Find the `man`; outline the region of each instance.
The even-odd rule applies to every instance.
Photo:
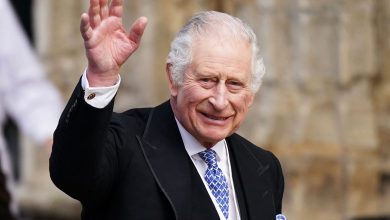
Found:
[[[169,101],[154,108],[133,109],[120,114],[112,112],[116,90],[120,83],[119,68],[138,47],[147,22],[146,18],[142,17],[136,20],[127,35],[122,26],[122,0],[113,0],[109,6],[106,0],[91,0],[88,13],[83,14],[81,20],[81,31],[85,44],[88,66],[62,115],[54,137],[54,143],[50,163],[50,171],[53,182],[66,193],[81,202],[83,206],[82,219],[179,219],[183,220],[224,219],[273,219],[280,213],[284,186],[283,176],[279,162],[273,154],[254,145],[235,133],[253,101],[255,92],[259,87],[264,70],[257,53],[256,38],[252,30],[238,19],[223,13],[215,12],[203,12],[192,18],[173,40],[167,62],[167,72],[171,96]]]

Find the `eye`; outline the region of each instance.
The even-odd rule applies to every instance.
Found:
[[[214,78],[210,78],[204,77],[206,78],[202,78],[199,80],[201,85],[203,86],[201,87],[208,88],[206,89],[213,87],[215,85],[216,81]]]
[[[229,84],[233,86],[237,86],[241,85],[241,83],[237,81],[231,80],[233,81],[228,82],[231,83]]]
[[[228,88],[235,91],[235,90],[239,90],[243,88],[244,88],[244,84],[241,82],[237,80],[229,80],[227,83]]]

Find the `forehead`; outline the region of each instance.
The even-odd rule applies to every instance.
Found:
[[[212,49],[215,47],[225,47],[236,48],[241,47],[243,50],[242,46],[246,47],[251,52],[251,44],[248,39],[241,35],[230,30],[226,27],[222,26],[223,27],[215,27],[219,30],[212,30],[206,29],[202,31],[204,32],[198,33],[193,33],[191,37],[192,39],[192,49],[200,48],[203,46],[213,46],[207,49]]]
[[[250,43],[240,39],[236,39],[225,37],[216,37],[212,36],[210,37],[206,37],[195,39],[192,48],[192,63],[195,67],[205,69],[210,69],[218,71],[222,71],[238,73],[249,76],[251,72],[252,56],[252,52]]]

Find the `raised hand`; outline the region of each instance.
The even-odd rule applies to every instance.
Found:
[[[83,13],[81,17],[80,31],[84,40],[86,54],[88,61],[87,75],[90,86],[111,86],[117,82],[119,70],[122,65],[136,50],[139,47],[141,38],[147,23],[146,17],[140,17],[131,26],[129,33],[127,33],[123,26],[122,20],[123,8],[123,4],[122,0],[113,0],[109,6],[108,0],[90,0],[90,5],[88,13]]]

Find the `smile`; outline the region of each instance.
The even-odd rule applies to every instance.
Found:
[[[228,119],[230,117],[221,117],[210,115],[205,113],[201,113],[202,115],[212,120],[220,121],[224,121]]]

